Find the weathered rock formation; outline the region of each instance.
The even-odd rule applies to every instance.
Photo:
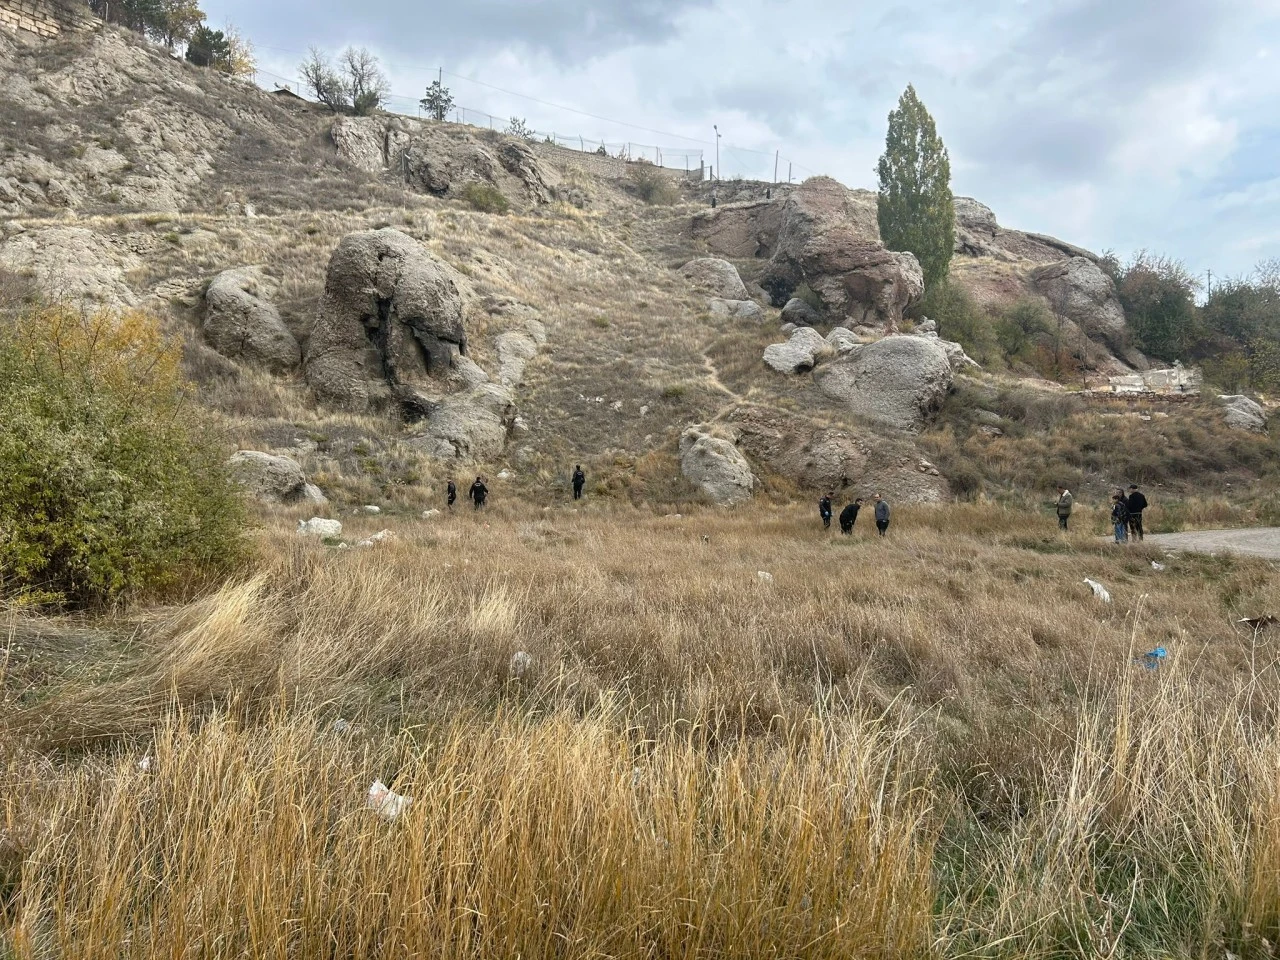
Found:
[[[796,327],[817,326],[823,321],[819,312],[804,300],[797,298],[791,298],[784,306],[781,313],[781,320],[785,323],[793,323]]]
[[[783,200],[783,222],[776,249],[760,283],[778,307],[786,305],[800,284],[807,284],[822,305],[824,314],[829,321],[893,330],[903,318],[904,312],[924,294],[923,274],[914,255],[887,250],[858,219],[859,207],[850,200],[851,192],[831,178],[819,177],[806,181]]]
[[[323,302],[309,343],[305,363],[306,379],[321,400],[352,409],[375,409],[395,403],[411,419],[420,419],[431,406],[431,398],[451,375],[456,357],[467,353],[467,336],[463,321],[463,283],[456,273],[409,236],[391,229],[350,234],[340,242],[329,263]]]
[[[1223,406],[1225,419],[1228,426],[1238,429],[1260,432],[1265,431],[1267,424],[1267,417],[1264,409],[1258,403],[1243,395],[1224,395],[1219,397],[1219,401]]]
[[[945,350],[937,340],[913,336],[895,336],[865,345],[818,369],[816,380],[823,392],[843,404],[854,414],[898,430],[917,431],[941,406],[953,382],[952,366]]]
[[[516,408],[512,393],[504,386],[492,383],[481,383],[464,392],[450,395],[430,405],[424,431],[410,442],[430,455],[441,459],[490,460],[502,454],[516,419]]]
[[[1113,280],[1092,261],[1083,257],[1075,257],[1037,268],[1030,274],[1034,288],[1046,298],[1054,312],[1069,319],[1091,339],[1104,342],[1115,352],[1122,353],[1128,349],[1126,320]]]
[[[258,267],[244,267],[221,272],[208,286],[205,295],[203,331],[211,346],[224,356],[261,366],[273,372],[282,373],[296,368],[302,359],[298,342],[285,325],[270,298],[274,284]]]
[[[809,327],[802,327],[793,331],[786,343],[772,344],[765,348],[763,358],[766,365],[777,372],[785,374],[800,374],[812,371],[820,361],[835,354],[835,347],[817,331]]]
[[[759,323],[765,320],[766,316],[762,308],[752,300],[729,300],[721,298],[714,298],[707,303],[712,316],[730,317],[736,319]]]
[[[49,227],[19,232],[0,244],[0,266],[29,275],[43,292],[51,299],[92,306],[120,309],[137,305],[138,299],[126,282],[126,272],[141,266],[142,260],[126,245],[82,227]]]
[[[749,404],[731,413],[729,423],[737,432],[739,446],[753,461],[814,491],[837,491],[846,502],[859,495],[868,499],[879,490],[902,502],[940,502],[948,496],[947,483],[932,466],[922,462],[913,444],[908,440],[884,434],[876,429],[853,427],[838,428],[816,425],[798,414]]]
[[[318,488],[308,483],[299,464],[290,458],[256,451],[243,450],[237,452],[228,460],[227,465],[232,477],[254,498],[264,503],[294,505],[303,503],[324,504],[326,499]]]
[[[734,301],[745,301],[749,299],[748,292],[736,268],[730,263],[724,260],[715,258],[699,258],[685,264],[679,272],[695,286],[702,291],[714,297]]]
[[[755,482],[749,463],[732,441],[715,435],[706,426],[691,426],[682,433],[679,446],[682,475],[700,489],[707,498],[718,505],[733,506],[751,499]]]

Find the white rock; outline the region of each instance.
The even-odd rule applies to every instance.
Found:
[[[1267,422],[1265,410],[1257,403],[1244,395],[1223,395],[1218,397],[1225,409],[1225,418],[1228,426],[1239,429],[1244,429],[1256,432],[1261,432],[1265,430]]]
[[[340,521],[322,518],[313,518],[307,521],[300,521],[296,532],[300,535],[318,537],[324,539],[333,539],[341,536],[343,527]]]
[[[771,573],[764,571],[758,571],[757,576],[760,581],[766,583],[770,583],[774,582],[774,578]]]
[[[507,481],[512,479],[516,476],[511,470],[503,469],[497,476],[499,480]]]
[[[438,509],[428,509],[421,514],[422,519],[429,520],[441,515],[441,511]]]
[[[356,545],[360,548],[371,548],[388,540],[393,538],[393,533],[389,530],[383,530],[361,541]]]
[[[1104,603],[1108,604],[1112,602],[1112,598],[1108,590],[1101,584],[1088,578],[1084,578],[1083,583],[1090,587],[1095,597]]]
[[[368,514],[375,515],[381,513],[381,507],[374,505],[365,505],[362,510]]]
[[[510,676],[516,679],[521,679],[534,667],[534,658],[527,652],[523,651],[519,651],[512,655],[509,667]]]
[[[727,317],[755,322],[761,322],[766,319],[766,315],[760,306],[751,300],[733,300],[721,298],[713,298],[708,305],[712,316]]]
[[[367,799],[367,807],[389,821],[394,821],[404,813],[413,802],[412,798],[398,794],[389,788],[379,780],[375,780],[369,791]]]

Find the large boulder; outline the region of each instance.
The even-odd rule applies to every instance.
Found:
[[[278,311],[269,298],[273,284],[257,267],[246,267],[225,271],[216,276],[206,289],[203,328],[206,339],[221,355],[234,359],[241,359],[278,373],[286,372],[297,367],[302,359],[299,345],[282,320]]]
[[[784,374],[795,374],[806,373],[813,370],[821,360],[833,355],[836,349],[834,345],[811,327],[801,327],[792,332],[787,343],[773,344],[765,348],[763,357],[764,361],[771,369]]]
[[[861,427],[851,424],[838,428],[815,422],[802,415],[770,407],[747,405],[735,409],[729,418],[738,438],[737,445],[751,459],[811,490],[844,491],[843,503],[861,495],[869,499],[876,490],[888,492],[896,502],[936,502],[946,499],[949,486],[936,470],[924,468],[914,444],[907,438],[888,436],[872,427]]]
[[[513,331],[509,331],[499,335],[496,340],[499,368],[499,378],[503,385],[512,388],[517,387],[522,383],[526,366],[536,355],[539,346],[529,334]]]
[[[916,430],[940,408],[953,383],[952,365],[944,348],[934,339],[912,336],[894,336],[864,345],[819,369],[816,382],[825,394],[847,406],[852,413],[899,430]]]
[[[749,301],[749,294],[735,267],[725,260],[714,258],[700,258],[689,262],[680,269],[680,273],[701,290],[715,297],[733,301]]]
[[[711,252],[737,259],[767,259],[773,255],[781,228],[783,204],[782,198],[778,196],[771,199],[725,204],[713,209],[700,212],[693,217],[691,228],[693,240],[704,242]]]
[[[1224,415],[1227,425],[1234,428],[1258,432],[1265,431],[1267,424],[1267,418],[1265,410],[1258,403],[1243,395],[1223,395],[1218,398],[1224,409]]]
[[[1123,352],[1128,348],[1125,316],[1112,279],[1094,262],[1084,257],[1073,257],[1035,269],[1031,276],[1035,289],[1047,299],[1055,312],[1074,322],[1090,339],[1104,342],[1116,352]]]
[[[765,320],[766,316],[762,308],[752,300],[728,300],[721,298],[714,298],[709,301],[708,306],[710,313],[714,316],[730,318],[758,323]]]
[[[781,312],[781,319],[784,323],[789,322],[798,327],[821,325],[822,318],[818,311],[805,300],[798,298],[793,298],[787,301]]]
[[[724,506],[733,506],[751,499],[755,482],[749,463],[731,440],[716,436],[705,426],[691,426],[682,433],[679,446],[682,475],[699,488],[713,503]]]
[[[515,425],[516,411],[513,397],[507,387],[492,383],[481,383],[464,392],[451,395],[432,405],[426,417],[426,430],[409,443],[436,458],[478,461],[495,459],[505,450],[507,439]]]
[[[857,196],[833,179],[816,176],[789,194],[784,204],[783,223],[776,250],[761,283],[778,307],[786,304],[800,284],[807,284],[821,303],[829,321],[894,330],[907,309],[923,296],[925,279],[914,255],[887,250],[863,222],[862,205],[853,200]]]
[[[234,454],[226,463],[232,477],[254,498],[265,503],[290,505],[304,503],[322,504],[326,501],[319,489],[308,483],[299,464],[289,457],[277,456],[258,451],[242,450]]]
[[[310,339],[305,362],[306,378],[320,399],[352,410],[377,409],[395,402],[412,420],[420,417],[429,404],[425,398],[451,376],[456,358],[467,353],[467,336],[463,320],[463,282],[451,268],[434,257],[419,242],[391,228],[350,234],[342,240],[330,259],[321,310]]]

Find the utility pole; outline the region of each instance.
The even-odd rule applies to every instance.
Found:
[[[780,149],[775,151],[775,163],[774,178],[773,182],[776,184],[778,180],[778,171],[780,156]]]
[[[714,179],[718,180],[721,179],[720,170],[720,143],[721,135],[718,130],[718,125],[713,124],[713,128],[716,138],[716,162],[714,172]]]
[[[1212,296],[1212,273],[1211,269],[1207,271],[1207,292],[1206,303]]]

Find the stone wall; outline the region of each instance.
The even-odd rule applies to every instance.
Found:
[[[69,0],[0,0],[0,28],[29,34],[44,38],[54,38],[66,31],[76,31],[94,28],[100,22],[91,13],[86,3]]]

